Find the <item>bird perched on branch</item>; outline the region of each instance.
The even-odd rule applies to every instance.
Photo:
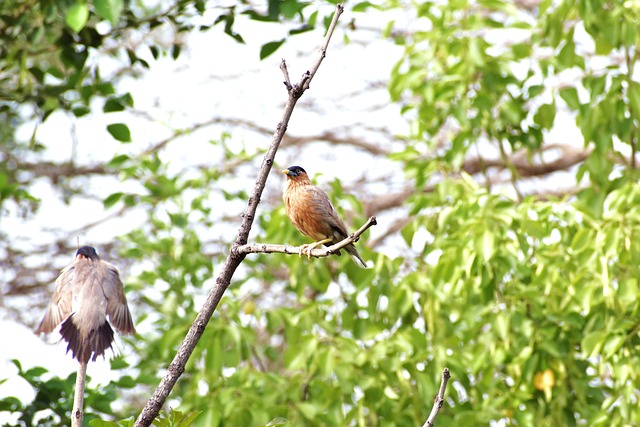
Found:
[[[305,253],[310,258],[310,251],[320,245],[330,246],[344,240],[349,236],[346,225],[339,217],[325,192],[312,184],[305,170],[299,166],[292,166],[282,171],[287,177],[283,196],[286,213],[296,228],[302,233],[316,241],[301,248],[300,254]],[[352,242],[344,248],[358,266],[362,268],[368,268]]]
[[[71,349],[73,357],[82,363],[94,360],[112,346],[114,335],[109,320],[118,331],[125,334],[134,334],[135,330],[118,271],[114,265],[100,259],[94,248],[90,246],[83,246],[78,249],[73,263],[63,269],[56,282],[56,287],[43,319],[35,333],[50,333],[62,322],[60,330],[63,339],[68,343],[67,352]]]

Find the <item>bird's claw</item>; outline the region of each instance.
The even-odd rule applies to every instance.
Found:
[[[315,245],[311,244],[305,244],[301,246],[299,252],[299,256],[302,256],[303,254],[307,255],[307,257],[310,261],[311,257],[311,252],[315,247]]]
[[[308,256],[306,257],[310,260],[312,256],[311,251],[321,245],[322,245],[332,241],[328,238],[323,240],[322,240],[309,244],[304,244],[300,246],[299,252],[299,256],[302,256],[304,254]]]

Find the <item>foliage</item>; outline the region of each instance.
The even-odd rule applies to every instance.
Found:
[[[605,195],[619,184],[611,178],[615,171],[635,180],[640,86],[634,78],[640,32],[636,24],[640,10],[635,2],[577,2],[570,0],[555,3],[543,0],[535,10],[527,11],[507,1],[451,2],[425,2],[417,8],[417,16],[432,31],[418,31],[398,41],[406,47],[405,54],[393,70],[389,87],[392,97],[403,104],[404,112],[415,118],[415,138],[428,143],[407,146],[406,156],[415,158],[408,163],[418,177],[431,157],[425,155],[436,148],[443,134],[452,142],[437,153],[448,164],[458,168],[473,146],[482,151],[493,148],[503,154],[524,148],[531,153],[536,152],[557,122],[557,112],[563,107],[573,116],[591,154],[578,171],[578,180],[587,175],[592,184],[591,190],[581,193],[581,200],[599,210]],[[596,17],[595,10],[610,8],[605,22]],[[626,162],[631,168],[615,167]],[[509,43],[501,43],[505,37],[510,39]]]
[[[16,424],[4,424],[8,426],[53,426],[66,425],[71,416],[73,403],[74,387],[76,374],[71,375],[65,379],[54,377],[48,374],[47,370],[41,367],[32,368],[25,371],[18,360],[12,360],[18,370],[18,376],[26,381],[36,391],[34,400],[27,404],[12,396],[6,397],[0,400],[0,412],[5,411],[12,413],[21,414]],[[85,400],[85,417],[87,421],[98,419],[106,414],[112,415],[114,411],[110,405],[117,400],[116,389],[128,388],[124,382],[113,382],[106,386],[96,389],[88,389]]]
[[[404,48],[404,55],[392,70],[388,90],[414,128],[392,157],[412,185],[410,197],[401,207],[409,218],[400,233],[400,250],[373,248],[366,234],[357,246],[373,268],[359,269],[346,256],[309,260],[295,256],[259,255],[247,257],[212,319],[171,396],[175,405],[155,425],[422,425],[428,414],[445,365],[453,376],[437,424],[452,425],[634,425],[640,422],[638,411],[640,328],[640,252],[635,238],[640,231],[640,188],[635,160],[640,108],[640,88],[635,75],[639,38],[637,2],[541,1],[534,10],[501,0],[414,3],[418,31],[388,30],[386,35]],[[105,210],[135,206],[145,212],[145,226],[118,237],[118,254],[139,264],[138,273],[127,281],[127,294],[139,313],[137,325],[151,332],[126,342],[140,358],[129,367],[122,359],[113,365],[128,374],[104,389],[100,407],[94,390],[86,400],[97,418],[90,425],[130,425],[140,402],[130,402],[122,413],[113,414],[110,403],[128,398],[120,390],[135,385],[138,395],[148,396],[189,328],[225,257],[251,184],[252,174],[263,153],[229,145],[225,136],[210,143],[224,153],[219,166],[185,171],[160,152],[116,156],[107,167],[117,170],[124,189],[104,198]],[[169,20],[191,30],[189,17],[202,13],[203,2],[179,2],[175,9],[143,18],[126,4],[94,2],[93,8],[69,4],[63,8],[67,26],[47,26],[41,42],[52,43],[50,65],[43,59],[23,69],[16,60],[3,59],[27,78],[11,92],[14,104],[36,103],[43,118],[60,108],[84,115],[93,96],[102,98],[105,111],[127,110],[134,101],[87,64],[85,54],[100,19],[110,20],[114,29],[98,43],[119,38],[121,25],[141,30]],[[584,140],[573,144],[589,151],[585,161],[569,171],[575,190],[562,197],[525,197],[518,186],[522,179],[511,155],[522,150],[532,159],[545,148],[562,112],[574,120]],[[27,406],[11,397],[0,401],[0,410],[22,413],[27,424],[43,403],[61,418],[68,412],[71,379],[42,381],[38,368],[19,374],[45,395]],[[251,237],[257,241],[299,244],[306,242],[290,224],[281,205],[263,205]],[[506,186],[492,186],[492,176],[486,169],[472,176],[462,171],[473,151],[493,150],[506,163],[516,195],[508,195]],[[248,8],[241,13],[259,21],[295,20],[305,28],[316,25],[317,14],[305,15],[308,3],[270,1],[267,14]],[[331,187],[335,205],[353,226],[364,221],[365,206],[336,180]],[[234,5],[215,19],[231,37],[243,41],[233,28],[238,12]],[[132,137],[125,123],[113,123],[109,130],[116,140],[127,144]],[[377,5],[365,2],[354,6],[357,11],[406,7],[404,3]],[[40,148],[5,144],[11,157]],[[37,29],[21,27],[23,51]],[[282,42],[264,43],[260,56],[272,54]],[[61,80],[52,86],[36,76],[48,73]],[[134,52],[130,65],[153,66]],[[218,242],[205,238],[215,231],[227,238]],[[181,46],[169,48],[177,57]],[[570,72],[580,76],[564,82]]]

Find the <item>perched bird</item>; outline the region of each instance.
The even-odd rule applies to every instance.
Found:
[[[90,246],[83,246],[78,249],[73,263],[63,269],[56,282],[56,287],[43,319],[35,333],[50,333],[62,322],[60,333],[68,344],[67,351],[71,350],[74,358],[81,362],[95,361],[98,356],[103,355],[107,349],[111,348],[114,338],[114,334],[107,317],[119,332],[126,334],[134,334],[135,330],[118,271],[114,265],[100,259],[94,248]]]
[[[339,217],[325,192],[312,184],[305,170],[299,166],[292,166],[282,171],[287,177],[283,196],[286,212],[290,220],[299,231],[317,241],[311,244],[303,246],[300,254],[305,253],[310,257],[310,251],[320,245],[330,246],[343,240],[349,236],[346,225]],[[368,268],[352,242],[344,248],[358,266],[362,268]]]

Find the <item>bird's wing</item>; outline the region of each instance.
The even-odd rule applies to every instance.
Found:
[[[75,266],[72,264],[63,269],[56,281],[56,287],[53,294],[42,321],[36,331],[36,333],[50,333],[71,314],[72,308],[73,288],[72,284],[75,277]]]
[[[336,242],[345,238],[348,237],[348,232],[345,224],[341,219],[326,193],[318,187],[314,186],[308,186],[308,190],[310,193],[310,200],[312,200],[313,208],[327,223],[331,228],[331,232]]]
[[[135,330],[124,292],[122,282],[117,268],[113,265],[105,261],[100,261],[103,267],[106,271],[104,283],[102,283],[103,291],[107,298],[107,313],[111,322],[119,332],[131,334],[135,333]]]

